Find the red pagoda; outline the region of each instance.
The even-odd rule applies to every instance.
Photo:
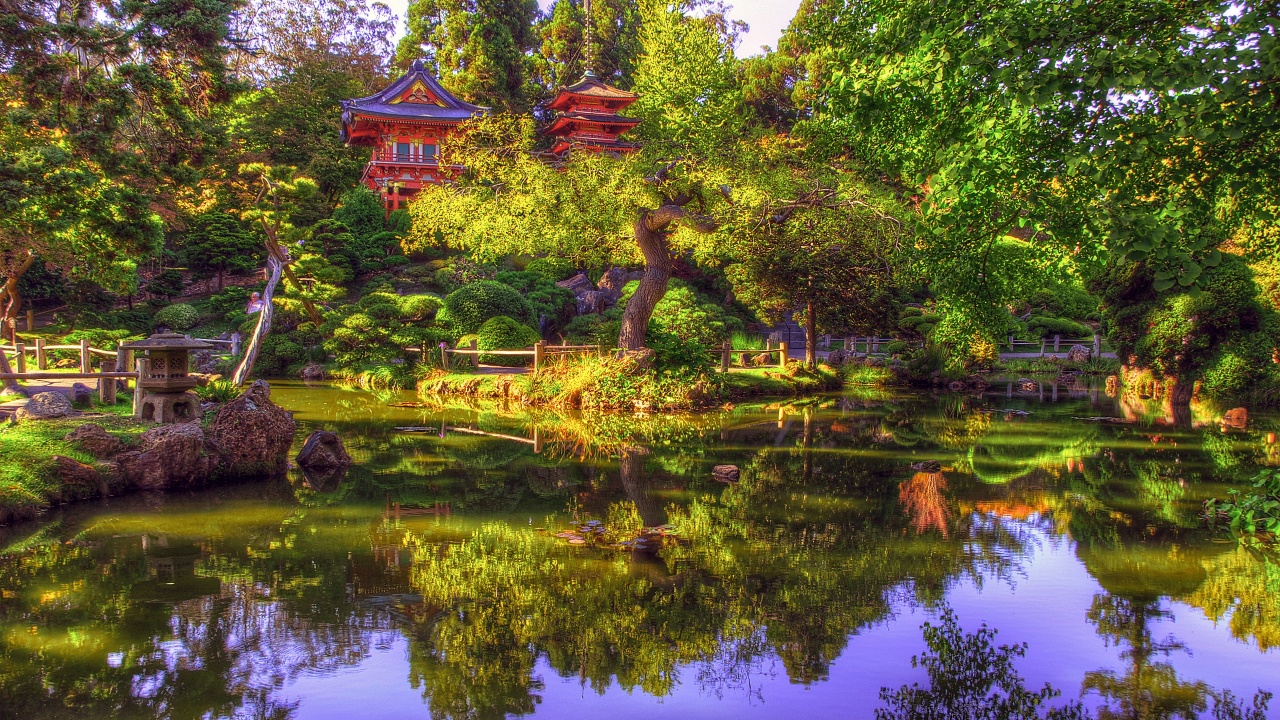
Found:
[[[372,147],[372,154],[361,181],[365,185],[382,196],[388,211],[397,209],[427,184],[437,184],[455,177],[462,167],[440,163],[440,145],[459,124],[469,119],[487,114],[490,109],[462,101],[444,89],[419,60],[415,60],[407,73],[379,93],[367,97],[342,101],[341,138],[347,145]]]
[[[546,108],[557,111],[555,118],[542,134],[554,137],[555,141],[549,153],[563,159],[575,148],[595,152],[627,153],[639,148],[638,144],[620,140],[618,136],[639,124],[640,120],[623,116],[618,113],[634,102],[640,96],[604,84],[589,69],[580,81],[571,86],[562,88],[554,99],[547,103]]]

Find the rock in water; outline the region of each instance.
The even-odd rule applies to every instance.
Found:
[[[87,407],[91,404],[91,400],[93,392],[87,385],[78,382],[73,384],[71,391],[71,401],[74,406],[79,407]]]
[[[938,461],[930,460],[926,460],[911,464],[910,468],[915,471],[920,472],[935,473],[941,471],[942,467]]]
[[[213,459],[205,452],[206,438],[198,423],[182,423],[155,427],[142,433],[140,450],[121,453],[114,461],[120,474],[128,485],[143,490],[162,491],[200,484],[208,479]]]
[[[219,454],[219,474],[228,477],[256,477],[280,475],[287,471],[288,454],[297,427],[292,415],[270,401],[270,388],[266,381],[257,379],[243,395],[218,409],[208,429],[208,438]]]
[[[43,392],[32,396],[26,404],[17,410],[15,417],[19,420],[27,420],[50,419],[63,417],[74,411],[69,399],[63,394],[59,392]]]
[[[715,465],[712,470],[713,479],[722,482],[729,483],[738,481],[740,477],[740,471],[737,465]]]
[[[302,369],[301,374],[302,379],[308,381],[319,381],[325,379],[325,372],[322,366],[314,362],[310,362]]]
[[[1069,349],[1066,359],[1071,362],[1080,363],[1086,362],[1091,358],[1092,352],[1089,348],[1079,344],[1075,344]]]
[[[338,435],[328,431],[320,430],[314,432],[308,437],[296,458],[297,464],[306,470],[326,471],[348,467],[351,463],[351,459]]]
[[[102,426],[92,423],[86,423],[71,431],[64,439],[75,444],[82,450],[100,459],[104,459],[118,454],[124,451],[125,447],[122,441],[110,434]]]
[[[1226,428],[1239,429],[1246,429],[1248,425],[1248,412],[1246,408],[1242,407],[1238,407],[1227,411],[1222,418],[1221,424]]]

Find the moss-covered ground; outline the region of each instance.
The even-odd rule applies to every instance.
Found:
[[[0,524],[30,518],[53,504],[88,497],[97,493],[97,488],[76,488],[64,486],[54,472],[54,456],[62,455],[87,464],[98,465],[95,458],[82,452],[64,438],[75,428],[86,423],[96,423],[128,444],[136,443],[138,436],[151,425],[132,420],[131,405],[125,399],[111,407],[96,404],[83,414],[59,419],[22,422],[0,426]]]

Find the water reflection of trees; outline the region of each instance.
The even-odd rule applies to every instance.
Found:
[[[437,717],[486,717],[527,710],[535,704],[539,687],[532,672],[541,657],[562,677],[573,677],[602,693],[611,684],[660,696],[670,693],[684,671],[716,692],[739,684],[775,657],[793,683],[823,681],[852,634],[890,616],[893,602],[935,603],[960,576],[979,578],[1009,574],[1024,550],[1025,534],[1000,518],[948,513],[946,538],[919,537],[899,508],[899,489],[885,478],[892,461],[844,453],[811,454],[800,437],[796,450],[758,451],[743,468],[742,481],[719,492],[701,492],[689,503],[667,505],[666,518],[682,540],[664,547],[655,561],[643,562],[597,550],[572,548],[532,530],[491,523],[461,543],[440,543],[419,535],[414,580],[426,603],[440,611],[432,621],[419,626],[411,655],[415,674]],[[661,473],[635,469],[647,456],[633,453],[619,466],[627,496],[644,503],[649,482],[662,482]]]
[[[280,688],[306,670],[326,671],[354,664],[395,634],[393,615],[389,611],[359,608],[347,594],[343,571],[347,537],[319,536],[298,528],[300,517],[284,510],[270,518],[223,515],[222,532],[199,526],[175,533],[190,518],[159,519],[151,532],[131,531],[132,522],[109,524],[64,542],[58,540],[26,548],[0,564],[0,716],[29,719],[64,717],[71,713],[120,718],[205,717],[287,718],[295,705],[281,698]]]

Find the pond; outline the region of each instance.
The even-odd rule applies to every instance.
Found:
[[[997,629],[996,644],[1027,644],[1014,666],[1031,691],[1050,684],[1061,692],[1048,706],[1078,699],[1093,715],[1205,717],[1226,692],[1248,705],[1259,690],[1280,692],[1280,567],[1203,524],[1200,504],[1243,484],[1259,465],[1280,465],[1277,417],[1254,416],[1248,430],[1167,426],[1088,387],[1029,393],[1010,388],[979,397],[857,393],[686,416],[560,416],[497,406],[413,407],[414,396],[277,382],[272,399],[295,412],[303,431],[326,428],[341,434],[356,463],[344,477],[309,477],[166,496],[136,496],[68,507],[38,523],[0,530],[0,718],[493,718],[532,715],[554,718],[871,718],[901,686],[930,680],[912,659],[927,650],[921,627],[953,612],[963,630]],[[1124,425],[1082,418],[1135,417]]]

